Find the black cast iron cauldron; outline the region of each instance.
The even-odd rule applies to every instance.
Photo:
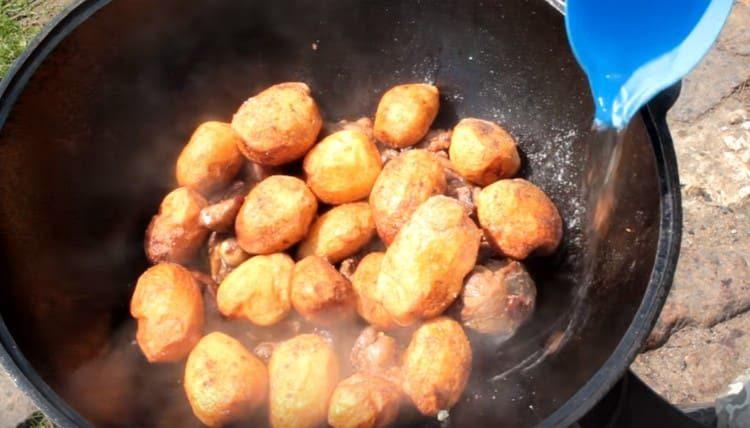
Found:
[[[148,366],[132,344],[133,330],[127,307],[135,281],[147,264],[142,253],[143,232],[161,197],[173,186],[172,164],[194,127],[205,119],[227,120],[243,99],[272,83],[297,79],[309,83],[328,121],[371,115],[381,93],[392,84],[434,80],[443,93],[437,126],[452,126],[458,118],[471,116],[497,120],[518,137],[525,164],[522,174],[547,190],[565,217],[565,244],[555,257],[531,261],[540,296],[535,317],[508,343],[476,361],[470,386],[446,424],[462,427],[488,426],[568,425],[581,419],[622,377],[652,327],[670,287],[679,249],[681,217],[676,162],[664,116],[673,98],[664,94],[644,109],[628,128],[614,225],[604,238],[590,289],[581,286],[584,215],[580,184],[593,109],[585,80],[568,49],[561,14],[540,0],[365,1],[109,0],[87,0],[70,7],[25,54],[2,83],[0,103],[0,360],[24,391],[61,427],[94,424],[105,426],[186,426],[194,423],[181,391],[179,366]],[[554,350],[554,337],[567,328],[570,338]],[[542,349],[554,351],[540,359]]]

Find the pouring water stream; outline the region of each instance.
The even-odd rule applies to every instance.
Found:
[[[565,18],[568,37],[575,56],[588,77],[595,107],[592,135],[587,142],[587,157],[584,174],[586,210],[585,248],[581,284],[575,297],[578,308],[586,308],[586,304],[577,304],[586,299],[591,288],[596,282],[594,276],[601,261],[601,248],[610,228],[617,224],[616,211],[618,197],[638,197],[634,189],[620,189],[625,173],[620,164],[625,142],[625,129],[635,114],[658,93],[682,79],[708,51],[716,39],[731,10],[732,0],[568,0],[565,6]],[[566,338],[575,333],[577,327],[589,314],[575,309],[565,333]]]

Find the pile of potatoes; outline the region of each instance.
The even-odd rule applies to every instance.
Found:
[[[400,407],[410,404],[423,414],[433,416],[456,405],[467,383],[472,363],[472,348],[464,329],[508,339],[533,311],[537,289],[521,261],[531,255],[550,255],[561,242],[562,223],[558,210],[542,190],[524,179],[514,178],[522,165],[514,138],[498,124],[475,118],[462,119],[452,130],[429,130],[439,110],[439,89],[426,83],[395,86],[383,95],[374,118],[325,125],[317,105],[305,83],[282,83],[272,86],[244,102],[230,123],[208,122],[199,126],[177,159],[176,176],[178,187],[167,195],[146,231],[145,252],[152,266],[138,278],[130,309],[137,322],[137,342],[149,363],[185,362],[184,389],[195,416],[207,426],[221,426],[261,414],[264,406],[272,427],[314,427],[326,423],[336,427],[384,427],[396,421]],[[223,320],[240,320],[249,329],[273,329],[297,319],[294,332],[265,343],[251,343],[207,327],[208,312],[217,310]],[[342,331],[362,332],[349,343]]]

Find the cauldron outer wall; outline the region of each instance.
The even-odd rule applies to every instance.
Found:
[[[328,121],[371,115],[381,92],[395,83],[435,80],[443,95],[437,126],[449,127],[462,117],[480,117],[501,122],[517,137],[525,159],[522,174],[545,189],[559,206],[566,223],[565,247],[554,257],[531,262],[541,293],[534,320],[492,358],[477,358],[467,400],[450,413],[454,426],[500,423],[517,426],[541,423],[586,384],[593,395],[600,394],[619,376],[653,322],[671,278],[670,262],[663,266],[667,271],[652,275],[665,225],[664,211],[665,177],[675,183],[674,171],[664,171],[664,150],[647,112],[628,129],[622,188],[632,192],[619,198],[616,225],[606,239],[593,290],[581,306],[574,303],[580,274],[581,229],[580,176],[592,114],[586,81],[569,52],[559,14],[541,1],[453,1],[395,2],[285,1],[266,2],[129,0],[81,2],[51,35],[66,36],[38,68],[16,100],[4,92],[0,113],[0,312],[11,336],[41,378],[89,420],[108,426],[157,420],[162,409],[180,392],[179,365],[155,368],[133,362],[144,375],[134,379],[125,373],[111,373],[101,362],[133,334],[126,310],[136,277],[147,266],[142,254],[142,234],[161,197],[173,186],[173,160],[198,122],[209,119],[227,120],[244,98],[273,83],[294,79],[309,83]],[[575,335],[557,354],[530,368],[516,371],[491,385],[492,392],[475,399],[471,391],[485,390],[488,379],[509,369],[530,355],[576,314],[586,315]],[[82,376],[95,387],[104,373],[133,389],[154,394],[145,400],[101,386],[99,401],[119,403],[113,407],[78,404]],[[73,20],[107,4],[72,32]],[[602,369],[608,358],[619,353],[619,364]],[[3,344],[10,349],[10,336],[4,336]],[[634,337],[620,345],[627,332]]]

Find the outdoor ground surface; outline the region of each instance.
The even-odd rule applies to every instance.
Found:
[[[631,368],[650,385],[672,402],[680,404],[711,403],[719,392],[733,379],[750,368],[750,0],[738,0],[717,45],[696,70],[685,80],[681,96],[668,118],[679,160],[684,212],[684,226],[681,256],[672,292],[644,352],[638,356]],[[71,0],[0,0],[0,76],[44,23],[69,4]],[[31,415],[36,410],[4,373],[0,372],[0,428],[13,427]],[[38,414],[26,426],[46,426]]]

